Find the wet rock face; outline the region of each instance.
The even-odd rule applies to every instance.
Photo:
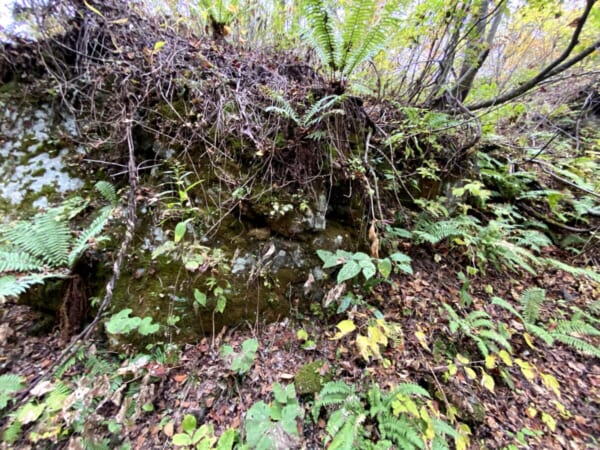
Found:
[[[76,133],[73,119],[63,119],[47,106],[34,107],[28,106],[15,106],[0,100],[4,107],[0,122],[0,203],[5,205],[3,209],[15,211],[15,207],[25,203],[36,208],[47,208],[50,195],[62,195],[81,189],[85,181],[72,173],[68,164],[74,153],[85,153],[85,149],[70,147],[63,143],[62,137],[73,138]]]

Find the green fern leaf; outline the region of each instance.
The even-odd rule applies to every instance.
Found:
[[[541,305],[545,300],[546,292],[544,289],[538,288],[529,288],[522,293],[520,297],[520,301],[523,306],[523,316],[526,322],[531,323],[535,323],[539,318],[539,313]]]
[[[85,229],[75,241],[73,248],[70,252],[68,258],[68,266],[73,267],[76,262],[89,247],[90,245],[90,241],[101,233],[108,221],[112,213],[112,207],[109,206],[102,208],[99,214],[92,222],[89,227]]]
[[[425,444],[421,436],[421,431],[418,427],[418,422],[402,417],[398,418],[390,414],[384,414],[379,417],[379,425],[378,427],[383,438],[388,439],[395,443],[400,449],[425,449]]]
[[[327,6],[323,0],[304,0],[304,15],[308,25],[309,29],[306,34],[306,38],[310,45],[314,48],[322,63],[332,72],[336,72],[338,68],[336,63],[339,59],[340,40],[335,31],[333,16],[328,11]]]
[[[21,251],[12,251],[0,250],[0,273],[5,272],[32,272],[42,271],[44,268],[44,262],[36,257]]]
[[[359,0],[351,3],[348,18],[344,24],[342,35],[343,48],[340,56],[339,67],[345,70],[348,61],[348,57],[368,32],[370,27],[370,23],[375,15],[376,7],[375,1],[371,0]]]
[[[99,181],[95,184],[95,188],[102,196],[102,197],[112,205],[115,205],[118,201],[115,188],[111,183],[104,181]]]

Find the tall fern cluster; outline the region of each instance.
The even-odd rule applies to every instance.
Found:
[[[520,312],[510,303],[500,297],[493,297],[492,303],[508,311],[516,317],[523,323],[525,330],[543,341],[550,347],[557,341],[569,346],[582,353],[588,354],[600,358],[600,348],[583,338],[599,338],[600,332],[592,323],[600,324],[600,320],[586,315],[581,310],[576,310],[570,318],[558,320],[550,323],[540,323],[540,307],[546,300],[546,290],[539,288],[531,288],[524,291],[519,298]]]
[[[353,73],[359,65],[373,56],[380,50],[393,30],[397,19],[393,16],[401,2],[397,0],[385,2],[383,8],[378,7],[379,2],[372,0],[356,0],[347,8],[346,17],[340,21],[330,8],[328,0],[304,0],[303,6],[307,29],[304,35],[306,40],[315,50],[324,67],[328,70],[333,80],[338,82],[342,81]]]
[[[454,246],[465,249],[475,267],[483,271],[491,264],[499,269],[506,268],[512,270],[523,269],[532,274],[536,274],[538,268],[546,266],[553,267],[578,276],[585,276],[600,283],[600,275],[592,270],[574,267],[552,258],[541,257],[537,254],[543,247],[552,245],[552,241],[542,232],[500,220],[491,220],[483,226],[477,218],[465,214],[438,221],[433,221],[425,215],[421,217],[411,234],[412,238],[418,243],[426,242],[433,245],[445,240],[450,242]]]
[[[0,302],[9,297],[18,297],[34,284],[42,283],[51,278],[68,278],[74,266],[91,244],[92,240],[100,241],[98,237],[106,224],[117,201],[116,194],[113,186],[106,182],[98,182],[95,189],[111,204],[102,208],[88,227],[76,235],[69,229],[68,222],[89,205],[80,198],[73,199],[34,217],[30,220],[17,222],[6,227],[0,231]]]
[[[327,408],[330,412],[326,428],[328,435],[327,443],[329,449],[379,449],[398,448],[410,450],[427,448],[440,449],[448,449],[447,437],[460,439],[459,433],[445,421],[439,418],[429,416],[425,403],[430,397],[429,393],[418,385],[408,383],[402,384],[389,392],[384,392],[375,384],[364,394],[357,393],[356,388],[340,381],[326,383],[313,406],[313,418],[317,420],[322,408]]]

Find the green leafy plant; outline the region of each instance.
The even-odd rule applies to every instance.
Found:
[[[281,448],[282,443],[288,443],[288,448],[292,447],[299,437],[298,430],[298,420],[303,419],[303,411],[298,402],[293,384],[285,386],[275,382],[273,389],[274,401],[269,405],[262,401],[256,403],[247,411],[245,426],[247,448],[264,450]]]
[[[29,289],[32,285],[43,283],[52,278],[69,278],[72,270],[87,249],[106,239],[99,236],[109,219],[117,200],[113,186],[106,182],[97,182],[96,189],[111,204],[100,209],[99,213],[89,226],[76,235],[68,226],[68,222],[89,205],[80,198],[75,198],[45,212],[37,215],[28,221],[22,221],[9,225],[0,232],[0,294],[0,301],[9,297],[17,297]]]
[[[385,449],[393,446],[404,449],[419,449],[426,448],[430,445],[434,448],[449,448],[445,437],[453,437],[460,449],[468,440],[469,430],[462,423],[457,427],[458,431],[448,424],[438,413],[429,399],[429,393],[418,385],[407,383],[398,386],[387,393],[383,391],[374,383],[365,394],[358,393],[354,387],[339,381],[326,383],[318,396],[311,412],[315,422],[321,413],[322,408],[326,408],[329,413],[326,427],[328,448],[345,449],[361,448],[374,449]],[[370,422],[375,424],[374,428],[365,426]]]
[[[232,429],[226,430],[217,441],[214,431],[214,426],[211,424],[203,424],[198,429],[196,417],[192,415],[185,415],[181,425],[183,433],[174,434],[172,440],[173,445],[194,448],[198,450],[208,450],[212,449],[221,450],[231,450],[235,442],[237,435],[236,431]]]
[[[132,309],[126,308],[113,315],[105,324],[106,331],[111,334],[115,335],[122,334],[127,334],[133,331],[137,331],[141,335],[146,336],[155,333],[159,330],[160,325],[152,322],[152,317],[146,317],[142,318],[135,316],[130,316]]]
[[[7,405],[13,395],[17,392],[24,387],[23,378],[17,375],[11,374],[4,374],[0,376],[0,410],[4,409]]]
[[[412,275],[411,258],[400,252],[394,253],[388,257],[380,259],[374,258],[362,252],[357,252],[353,253],[342,250],[338,250],[334,253],[326,250],[317,250],[317,254],[323,262],[323,269],[341,266],[337,276],[337,283],[339,284],[356,277],[362,273],[366,281],[372,278],[379,272],[384,278],[388,278],[394,268]]]
[[[344,115],[343,109],[336,108],[332,109],[335,106],[343,102],[346,97],[345,95],[332,95],[323,97],[310,106],[303,115],[297,113],[292,104],[279,94],[272,91],[268,91],[269,95],[276,101],[277,106],[266,107],[265,111],[269,112],[273,112],[285,118],[290,120],[300,127],[309,129],[319,124],[322,120],[331,115]]]
[[[253,339],[247,339],[242,343],[242,347],[239,353],[234,352],[234,348],[229,345],[222,345],[220,352],[222,357],[231,361],[231,370],[240,376],[248,373],[254,363],[257,350],[259,346],[257,339],[251,338]]]
[[[511,352],[512,348],[508,339],[510,338],[504,325],[500,326],[496,325],[489,314],[484,311],[478,310],[472,311],[464,317],[460,317],[454,309],[448,304],[444,303],[443,305],[449,316],[449,327],[452,334],[460,334],[473,340],[483,356],[486,356],[492,351],[496,352],[503,348]]]
[[[304,16],[307,23],[307,30],[303,37],[315,50],[321,62],[331,76],[332,81],[342,82],[356,70],[358,66],[372,57],[384,46],[388,38],[394,30],[398,20],[393,16],[401,1],[387,1],[381,9],[375,0],[361,0],[353,2],[350,6],[344,19],[340,21],[335,13],[329,9],[329,3],[323,0],[304,0],[303,5]]]
[[[582,337],[595,337],[600,336],[600,331],[590,323],[594,318],[584,315],[583,311],[577,311],[568,319],[555,320],[545,324],[539,324],[540,316],[540,307],[546,300],[546,290],[539,288],[529,288],[522,293],[519,298],[521,312],[504,299],[497,297],[492,297],[492,303],[510,312],[522,322],[525,328],[524,338],[532,347],[533,345],[530,333],[538,337],[548,345],[552,346],[556,340],[579,351],[600,358],[600,349]]]

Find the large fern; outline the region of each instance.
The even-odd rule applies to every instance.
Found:
[[[99,182],[96,186],[97,191],[112,204],[104,207],[88,227],[75,237],[68,225],[68,221],[88,205],[81,199],[68,201],[59,206],[37,215],[28,221],[19,221],[11,226],[3,228],[0,234],[0,300],[10,297],[18,297],[35,284],[43,283],[50,278],[68,277],[70,272],[94,239],[100,234],[109,219],[117,199],[114,188],[106,182]]]
[[[325,0],[304,0],[304,13],[308,29],[304,36],[307,42],[314,48],[322,63],[332,75],[334,81],[341,81],[352,74],[358,66],[370,58],[381,49],[394,29],[395,21],[394,14],[400,4],[399,0],[388,1],[382,9],[378,8],[378,2],[374,0],[356,0],[349,6],[346,18],[340,23],[330,10]]]

